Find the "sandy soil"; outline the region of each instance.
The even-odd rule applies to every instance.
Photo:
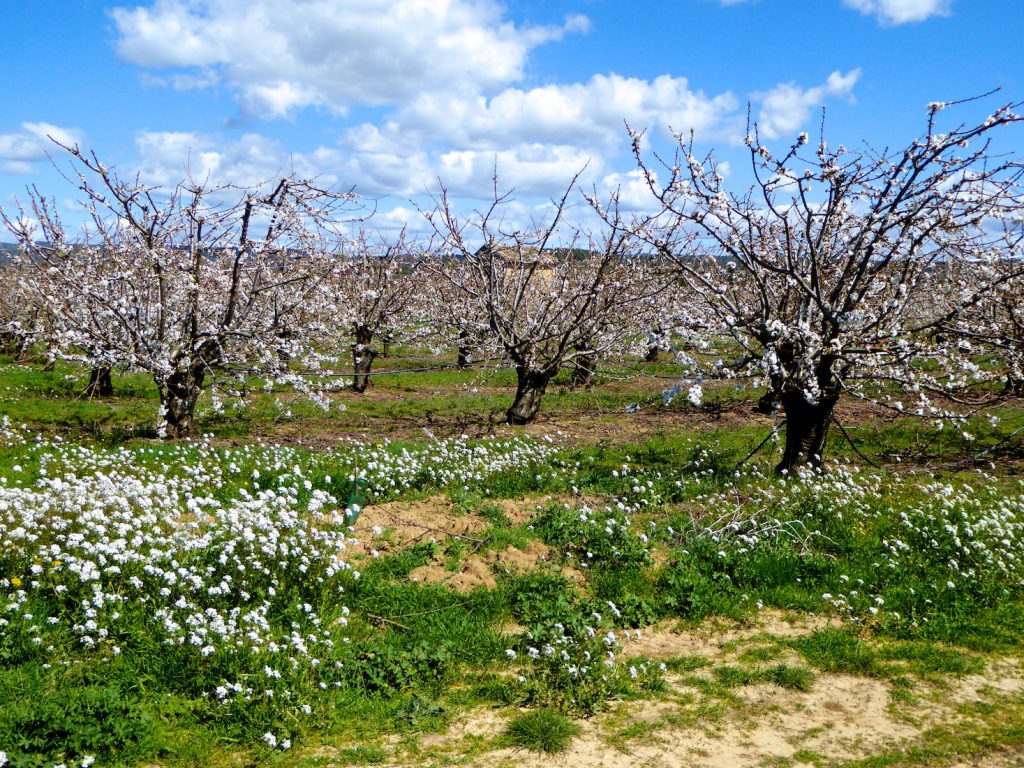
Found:
[[[408,577],[417,582],[442,583],[459,592],[466,592],[479,587],[494,588],[497,574],[524,572],[543,566],[552,559],[549,547],[535,539],[521,549],[511,546],[499,551],[479,551],[486,542],[484,533],[489,523],[478,515],[461,513],[447,496],[437,495],[421,501],[400,501],[367,506],[358,519],[353,532],[359,543],[348,547],[341,556],[353,563],[378,554],[388,554],[423,541],[435,541],[443,545],[453,539],[461,539],[468,544],[468,554],[453,568],[440,557],[411,571]],[[522,524],[533,518],[542,507],[554,501],[566,501],[550,497],[493,500],[488,502],[500,507],[513,524]],[[585,575],[572,567],[560,567],[561,572],[571,581],[582,583]]]
[[[580,723],[584,731],[564,754],[552,757],[504,747],[481,752],[480,745],[497,738],[515,709],[477,709],[465,714],[444,733],[421,737],[414,761],[399,759],[391,765],[457,764],[483,767],[530,768],[621,768],[631,766],[650,768],[750,768],[783,764],[797,768],[811,765],[797,759],[803,749],[836,763],[902,749],[927,740],[927,730],[935,725],[953,726],[964,717],[961,707],[968,703],[1004,701],[1024,697],[1024,671],[1018,659],[992,659],[983,674],[936,682],[918,681],[914,691],[916,703],[901,702],[892,696],[892,687],[887,681],[842,674],[818,674],[810,692],[786,690],[770,683],[734,688],[736,699],[717,716],[702,716],[703,696],[682,677],[669,677],[670,692],[656,701],[622,702],[599,716]],[[696,629],[679,629],[668,623],[650,629],[626,644],[624,653],[658,658],[698,653],[716,661],[726,661],[753,643],[814,632],[835,620],[766,610],[747,627],[734,622],[710,622]],[[1000,750],[976,758],[938,764],[952,768],[1022,768],[1024,755]]]

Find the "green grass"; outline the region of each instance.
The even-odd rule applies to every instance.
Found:
[[[813,673],[805,667],[788,665],[780,663],[767,668],[738,667],[727,665],[715,667],[713,673],[718,682],[727,688],[731,688],[762,683],[772,683],[782,688],[804,692],[811,690],[814,679]]]
[[[581,727],[558,712],[547,710],[537,710],[517,716],[508,723],[504,733],[506,743],[517,748],[553,755],[566,751],[574,738],[582,732]]]
[[[212,703],[209,692],[226,681],[262,679],[264,660],[198,656],[190,646],[167,646],[152,638],[149,608],[125,608],[118,657],[91,654],[61,625],[40,624],[40,647],[26,628],[0,635],[0,749],[38,752],[55,762],[92,754],[112,764],[184,766],[287,761],[260,740],[266,731],[289,735],[298,747],[335,744],[339,761],[374,765],[394,757],[376,741],[384,733],[408,740],[445,730],[460,713],[478,706],[539,707],[514,718],[500,743],[549,754],[564,750],[580,730],[565,714],[591,714],[631,699],[672,697],[656,664],[698,690],[701,702],[659,722],[657,727],[687,727],[718,720],[741,700],[736,687],[769,683],[800,694],[813,688],[816,674],[855,674],[887,681],[895,701],[912,709],[926,686],[984,672],[988,654],[1019,654],[1024,630],[1024,591],[1018,578],[995,564],[1019,553],[1012,545],[989,559],[956,553],[946,523],[983,535],[995,525],[986,515],[1010,504],[1021,491],[1013,464],[998,464],[988,480],[965,466],[923,473],[893,466],[830,484],[782,483],[769,476],[770,451],[754,457],[738,478],[733,470],[768,430],[760,421],[716,430],[693,425],[683,402],[661,409],[659,380],[648,379],[571,391],[556,383],[545,400],[544,419],[563,424],[592,413],[596,431],[566,444],[550,464],[506,469],[459,484],[417,477],[379,497],[401,501],[448,494],[456,516],[474,514],[486,523],[481,542],[424,538],[413,546],[359,562],[359,579],[348,571],[320,582],[306,574],[273,584],[278,599],[267,620],[281,627],[301,626],[303,603],[314,607],[335,644],[327,660],[337,666],[340,686],[319,690],[312,677],[289,684],[288,692],[312,704],[307,716],[277,688],[274,703],[223,709]],[[408,371],[380,377],[367,397],[338,393],[349,410],[325,414],[285,393],[260,394],[240,413],[201,415],[199,427],[218,436],[213,445],[163,446],[151,438],[156,396],[146,376],[114,376],[116,398],[99,401],[78,397],[85,378],[75,368],[2,365],[0,369],[0,414],[65,443],[0,445],[0,484],[29,487],[41,477],[54,477],[52,453],[82,444],[109,466],[161,470],[177,489],[200,467],[217,467],[217,478],[202,493],[222,505],[245,494],[280,493],[281,476],[297,465],[311,489],[297,485],[296,498],[305,506],[314,489],[329,491],[344,505],[364,493],[351,477],[366,465],[302,446],[275,453],[244,438],[255,435],[337,444],[337,436],[362,431],[395,438],[379,456],[397,458],[436,444],[421,431],[484,433],[510,400],[508,372]],[[711,617],[753,622],[763,607],[838,616],[845,625],[752,646],[724,665],[696,655],[625,661],[618,677],[581,679],[565,672],[556,655],[532,659],[529,649],[549,642],[581,669],[585,658],[604,658],[603,635],[670,620],[691,627]],[[960,461],[1024,424],[1024,412],[1011,404],[996,427],[978,419],[974,445],[950,434],[933,439],[917,422],[865,422],[847,427],[868,455],[902,454],[927,445],[928,456]],[[464,593],[408,580],[413,568],[438,561],[455,570],[470,556],[483,557],[540,541],[549,548],[548,561],[525,573],[496,574],[497,587]],[[926,759],[1022,741],[1010,725],[980,728],[977,742],[937,733],[939,748],[878,757],[874,765],[928,764]],[[24,589],[34,563],[9,554],[0,540],[0,590]],[[22,611],[41,617],[74,615],[76,602],[36,590]],[[740,521],[787,521],[784,536],[742,527],[709,535],[706,529],[727,512]],[[526,498],[543,508],[527,522],[514,522],[495,499]],[[643,401],[645,416],[664,419],[664,427],[636,433],[625,406]],[[1020,536],[1021,516],[1012,508],[985,547]],[[412,350],[396,350],[378,369],[408,369],[428,362]],[[641,739],[656,728],[632,724],[617,731],[620,742]],[[836,458],[857,459],[844,439],[833,435],[828,451]],[[708,410],[740,408],[731,389]],[[252,475],[268,456],[279,456],[274,470]],[[990,715],[1018,712],[1017,704],[1000,703]],[[936,500],[960,494],[967,500],[947,508]],[[952,490],[928,489],[935,475]],[[961,558],[961,576],[949,567],[954,553]],[[558,625],[572,641],[556,645]],[[1013,459],[1012,442],[995,459]],[[782,663],[796,652],[803,663]]]

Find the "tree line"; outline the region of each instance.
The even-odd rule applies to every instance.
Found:
[[[696,157],[692,137],[680,136],[671,158],[650,153],[642,133],[630,131],[635,161],[649,185],[650,205],[630,211],[615,191],[602,198],[571,181],[546,222],[525,229],[506,226],[510,196],[496,193],[487,208],[460,214],[442,186],[425,218],[428,238],[373,233],[358,195],[291,176],[246,189],[185,179],[171,191],[123,178],[79,146],[65,147],[88,223],[69,228],[52,200],[32,187],[26,206],[0,214],[19,246],[1,267],[0,329],[15,345],[44,345],[51,359],[75,360],[90,369],[90,393],[109,394],[111,370],[150,373],[159,392],[159,432],[170,439],[190,435],[199,394],[211,384],[215,398],[237,396],[256,378],[319,398],[341,358],[351,355],[352,388],[366,389],[381,342],[402,340],[455,349],[459,366],[497,355],[516,371],[517,389],[506,419],[520,425],[536,419],[546,388],[560,370],[571,366],[575,384],[588,384],[600,358],[617,352],[653,357],[662,349],[673,351],[694,403],[700,401],[702,381],[751,378],[767,389],[762,404],[785,418],[785,449],[778,471],[818,465],[837,401],[846,392],[922,418],[957,422],[972,410],[1024,392],[1024,207],[1021,160],[995,152],[991,141],[1022,121],[1017,104],[1004,104],[976,124],[949,117],[977,102],[929,105],[924,130],[899,150],[832,147],[803,133],[778,151],[764,145],[754,123],[746,139],[753,185],[732,190],[714,156]],[[587,227],[566,215],[581,200],[589,214]]]

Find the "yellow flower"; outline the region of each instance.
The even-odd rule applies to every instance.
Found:
[[[22,580],[18,577],[12,577],[10,580],[11,585],[15,587],[20,587],[22,583]]]

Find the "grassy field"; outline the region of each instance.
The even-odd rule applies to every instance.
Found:
[[[562,376],[548,393],[540,422],[525,429],[500,424],[514,382],[507,370],[416,370],[448,362],[401,349],[376,364],[380,374],[366,396],[338,390],[327,413],[284,392],[256,393],[244,409],[216,413],[204,403],[196,441],[167,445],[155,441],[156,392],[143,376],[116,376],[114,399],[83,399],[83,372],[3,363],[0,372],[0,757],[13,766],[655,765],[848,766],[1015,765],[1024,748],[1024,493],[1019,468],[1024,407],[1014,402],[971,421],[970,439],[857,402],[842,403],[825,474],[779,479],[769,472],[780,451],[772,442],[748,459],[775,424],[752,411],[757,392],[716,388],[702,410],[661,396],[672,383],[672,365],[611,365],[594,388],[573,391]]]

